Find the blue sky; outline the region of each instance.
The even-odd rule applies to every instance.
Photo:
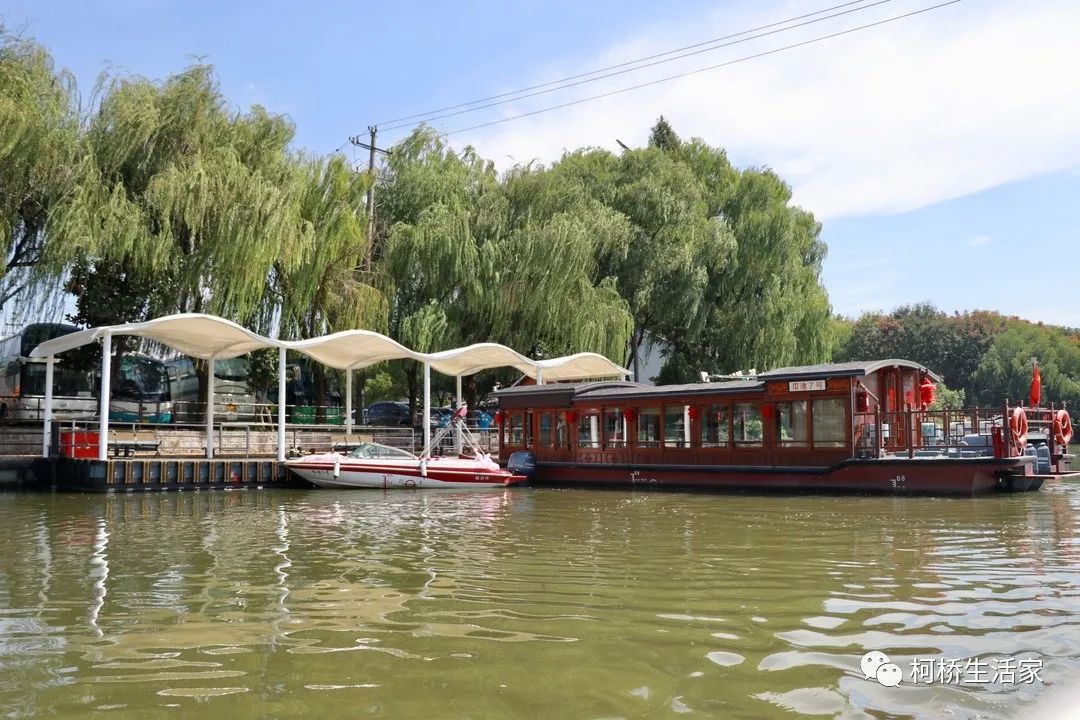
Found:
[[[1080,85],[1074,77],[1079,61],[1080,3],[1065,0],[1019,3],[1006,0],[966,0],[946,8],[824,42],[560,111],[451,136],[455,144],[472,143],[501,167],[527,160],[555,161],[565,148],[642,143],[657,114],[666,114],[679,132],[725,147],[738,165],[772,166],[793,184],[796,200],[821,217],[830,251],[823,275],[836,311],[846,314],[928,300],[947,310],[982,308],[1080,327],[1076,289],[1075,208],[1080,206]],[[40,39],[76,75],[87,97],[99,72],[108,68],[159,79],[199,59],[215,64],[225,96],[240,108],[256,102],[294,119],[298,146],[327,153],[371,123],[523,87],[839,4],[838,0],[658,3],[633,0],[424,3],[240,2],[0,0],[0,13],[9,29]],[[846,17],[583,87],[444,121],[436,126],[449,130],[712,64],[936,4],[942,0],[864,0],[866,7]]]

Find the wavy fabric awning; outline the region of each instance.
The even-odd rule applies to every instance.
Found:
[[[100,327],[79,331],[44,342],[32,351],[31,356],[38,358],[53,356],[101,339],[107,335],[130,335],[150,339],[188,356],[203,359],[233,358],[261,348],[283,348],[302,353],[323,364],[340,369],[359,369],[388,360],[412,359],[429,364],[431,368],[443,374],[461,376],[496,367],[512,367],[531,377],[541,376],[544,381],[572,380],[599,377],[625,376],[629,372],[600,354],[582,353],[554,359],[535,361],[505,346],[494,343],[483,343],[432,353],[416,352],[381,334],[365,330],[349,330],[306,340],[286,341],[267,338],[226,319],[209,315],[189,313],[162,317],[144,322]]]

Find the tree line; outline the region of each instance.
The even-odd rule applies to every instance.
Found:
[[[84,100],[70,72],[56,68],[47,49],[27,38],[2,34],[0,48],[0,303],[47,311],[64,297],[75,297],[74,323],[96,325],[136,321],[176,312],[210,312],[281,338],[308,337],[353,327],[380,331],[417,350],[430,351],[478,341],[501,342],[537,358],[589,350],[638,368],[648,343],[665,348],[664,380],[693,380],[700,371],[823,361],[830,354],[830,306],[819,276],[826,250],[813,214],[791,204],[791,188],[768,168],[736,168],[723,151],[698,139],[682,140],[661,117],[645,146],[616,153],[591,147],[573,151],[551,164],[525,163],[501,172],[473,148],[453,149],[425,125],[396,145],[374,175],[356,171],[341,154],[318,155],[295,149],[293,122],[258,106],[238,111],[220,92],[211,65],[199,64],[159,81],[131,75],[104,75]],[[365,373],[372,392],[417,394],[418,368],[403,361]],[[375,212],[370,227],[364,197],[374,182]]]
[[[839,318],[834,320],[832,357],[836,360],[903,358],[919,362],[941,374],[949,391],[942,396],[953,407],[977,405],[989,408],[1006,402],[1027,404],[1032,380],[1032,358],[1036,359],[1040,369],[1043,402],[1066,403],[1068,407],[1080,407],[1080,330],[1034,322],[989,311],[974,311],[948,314],[925,302],[901,307],[890,313],[867,313],[855,320]]]

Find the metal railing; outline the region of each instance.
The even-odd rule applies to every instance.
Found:
[[[856,457],[878,457],[884,455],[906,455],[910,457],[944,455],[967,457],[1000,454],[1013,457],[1023,452],[1012,443],[1009,419],[1015,408],[1004,406],[996,409],[979,408],[963,410],[908,410],[885,412],[856,413],[854,417],[854,430]],[[1054,408],[1023,408],[1028,424],[1027,441],[1045,442],[1053,447],[1053,428]],[[1063,452],[1066,448],[1056,448]]]
[[[201,423],[181,423],[159,424],[131,422],[109,422],[109,456],[155,456],[206,457],[206,425]],[[423,434],[416,429],[405,427],[357,426],[349,435],[341,425],[290,423],[285,426],[285,446],[289,455],[295,455],[346,450],[362,441],[370,441],[416,452],[422,450]],[[277,457],[277,425],[236,422],[221,422],[214,425],[212,439],[214,456],[226,457],[262,458]],[[53,456],[97,458],[99,424],[95,421],[53,421],[50,448]],[[42,425],[0,428],[0,456],[40,456],[42,451]],[[482,448],[494,455],[499,451],[497,429],[481,430],[472,429]],[[457,450],[452,432],[437,448],[437,453],[449,455]]]

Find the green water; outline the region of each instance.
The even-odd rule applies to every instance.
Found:
[[[8,717],[168,718],[377,717],[400,718],[560,718],[1027,717],[1080,671],[1080,550],[1076,541],[1080,486],[1060,485],[1036,493],[971,499],[779,497],[534,489],[463,493],[448,491],[241,491],[116,496],[11,494],[0,496],[0,715]],[[1041,681],[883,686],[862,676],[858,660],[867,650],[882,650],[904,668],[915,657],[960,658],[1006,656],[1042,661]]]

